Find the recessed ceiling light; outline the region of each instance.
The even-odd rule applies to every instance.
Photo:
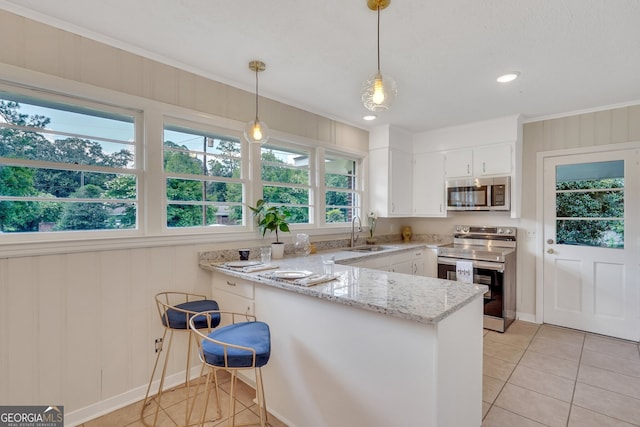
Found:
[[[369,121],[375,120],[378,117],[375,115],[365,115],[363,118],[364,120]]]
[[[510,82],[518,78],[520,74],[519,72],[515,71],[500,76],[495,80],[500,83],[505,83]]]

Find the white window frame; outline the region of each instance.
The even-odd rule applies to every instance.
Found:
[[[2,238],[3,242],[10,243],[30,241],[36,242],[53,240],[58,241],[100,238],[127,237],[141,236],[142,232],[145,205],[141,202],[144,198],[144,191],[141,181],[143,176],[142,123],[143,114],[141,110],[114,105],[109,103],[90,100],[76,96],[9,83],[0,82],[0,91],[6,92],[9,97],[13,95],[27,99],[33,99],[34,103],[41,102],[48,108],[56,108],[55,103],[69,107],[70,112],[76,106],[80,113],[86,110],[121,116],[130,116],[133,120],[135,140],[131,144],[134,148],[134,164],[132,168],[120,168],[68,163],[61,163],[39,160],[11,158],[1,157],[0,163],[7,166],[21,166],[34,168],[103,173],[132,175],[136,177],[137,189],[137,198],[117,200],[111,199],[100,199],[100,202],[131,202],[136,204],[136,227],[131,229],[109,229],[3,233]],[[98,139],[108,142],[109,138],[92,135],[75,134],[53,130],[25,128],[7,125],[7,127],[19,128],[37,133],[70,136],[88,139]],[[69,197],[64,199],[64,203],[85,202],[91,202],[98,203],[96,199],[81,199]],[[39,197],[20,198],[21,201],[51,201]],[[16,200],[16,197],[6,197],[1,200]]]
[[[295,207],[305,206],[309,209],[309,223],[290,223],[290,228],[296,230],[307,229],[317,227],[318,221],[318,200],[317,158],[317,148],[310,145],[292,143],[281,139],[271,138],[266,145],[282,149],[284,151],[288,150],[295,151],[307,151],[309,155],[308,168],[309,182],[306,184],[297,184],[268,181],[262,181],[262,145],[258,151],[259,155],[257,162],[259,165],[257,179],[259,183],[259,190],[255,193],[259,195],[258,199],[263,197],[263,189],[265,186],[282,187],[294,187],[308,190],[309,198],[309,205],[296,205]],[[294,206],[290,205],[285,204],[285,206]],[[252,202],[253,204],[257,199]]]
[[[247,142],[240,131],[216,126],[203,122],[188,120],[169,115],[163,115],[162,133],[163,137],[161,150],[163,162],[162,168],[163,208],[163,229],[169,233],[225,233],[248,231],[252,228],[247,207],[249,191],[250,150]],[[172,201],[168,200],[166,184],[168,178],[191,179],[200,181],[223,182],[238,184],[242,186],[242,208],[243,221],[242,225],[227,225],[219,227],[202,226],[182,227],[168,227],[167,222],[167,207]],[[207,175],[181,174],[164,171],[164,131],[167,125],[180,128],[186,131],[200,132],[204,134],[223,135],[238,139],[240,144],[240,155],[241,163],[239,179]],[[206,205],[220,205],[220,202],[202,203]],[[196,152],[200,155],[204,152]]]

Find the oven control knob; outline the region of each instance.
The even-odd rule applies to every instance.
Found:
[[[469,232],[469,228],[468,226],[464,226],[462,229],[462,230],[464,233],[468,233]]]
[[[497,234],[504,234],[505,232],[505,230],[501,228],[498,228],[497,230]]]

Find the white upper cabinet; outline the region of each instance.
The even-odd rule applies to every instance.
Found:
[[[411,216],[413,211],[413,158],[411,152],[411,135],[397,129],[393,129],[388,126],[383,126],[370,132],[369,173],[369,184],[370,210],[383,217],[404,217]]]
[[[446,152],[445,165],[445,172],[446,178],[469,177],[501,175],[508,175],[512,173],[512,144],[506,143],[461,150],[450,151]]]
[[[412,214],[413,180],[413,168],[412,155],[408,153],[398,150],[390,149],[390,158],[391,162],[390,167],[390,190],[389,194],[390,198],[390,214],[393,216],[406,216]]]
[[[473,168],[475,176],[490,175],[507,175],[512,173],[512,148],[511,144],[498,144],[496,145],[477,148],[473,150]]]
[[[459,150],[447,152],[445,159],[445,171],[446,177],[465,177],[472,176],[473,170],[473,150],[469,149],[465,150]]]
[[[431,152],[429,153],[422,153],[414,155],[413,176],[413,212],[414,216],[434,217],[444,217],[447,213],[445,203],[444,152]]]

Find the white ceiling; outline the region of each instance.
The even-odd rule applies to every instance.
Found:
[[[394,0],[381,16],[381,72],[393,75],[399,84],[396,103],[371,124],[361,120],[366,111],[359,100],[362,81],[376,70],[376,13],[368,9],[365,0],[115,0],[0,0],[1,8],[254,92],[254,77],[246,64],[254,58],[267,63],[267,70],[260,74],[260,94],[307,110],[365,128],[387,122],[414,132],[516,114],[538,117],[640,100],[640,0]],[[509,84],[499,85],[494,78],[513,69],[521,72],[521,78]]]

